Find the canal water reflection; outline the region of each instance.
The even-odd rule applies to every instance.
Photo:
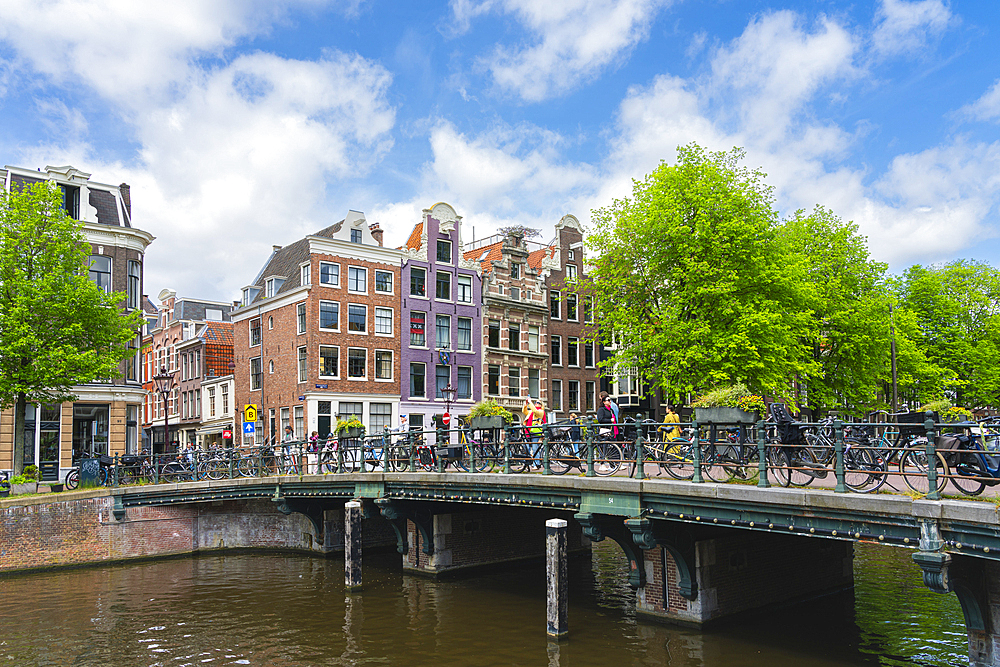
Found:
[[[544,571],[539,567],[508,570],[457,581],[437,582],[402,574],[397,558],[366,556],[364,592],[345,596],[343,562],[296,555],[239,554],[203,556],[110,567],[59,571],[0,579],[0,666],[97,665],[251,665],[279,667],[325,665],[539,665],[564,667],[590,665],[752,666],[777,665],[967,665],[966,640],[960,607],[954,596],[937,595],[925,589],[907,550],[862,545],[856,550],[855,591],[745,617],[718,629],[702,632],[637,622],[624,559],[615,545],[601,543],[590,557],[571,564],[570,637],[557,645],[545,639]]]

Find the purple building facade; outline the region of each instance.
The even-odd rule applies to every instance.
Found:
[[[415,226],[404,247],[401,281],[401,391],[400,416],[407,415],[410,428],[432,428],[448,406],[447,386],[454,388],[450,412],[453,419],[465,415],[482,394],[482,285],[480,263],[464,258],[461,217],[447,203],[438,203],[423,212],[423,220]]]

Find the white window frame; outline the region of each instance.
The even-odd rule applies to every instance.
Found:
[[[340,301],[322,300],[319,303],[320,314],[322,311],[323,304],[335,304],[337,307],[337,324],[336,328],[322,327],[322,317],[318,318],[317,327],[319,331],[341,331],[341,327],[340,324],[342,311]]]
[[[380,349],[374,349],[375,373],[375,382],[390,382],[394,380],[394,359],[392,350]],[[381,378],[378,376],[379,368],[378,358],[380,354],[389,354],[389,377]]]
[[[374,309],[374,334],[377,336],[393,336],[394,326],[394,309],[385,307],[375,306]],[[388,311],[388,320],[389,330],[386,332],[379,332],[379,322],[380,310],[383,314]]]
[[[416,311],[410,311],[408,328],[412,329],[413,322],[412,318],[415,313],[422,313],[424,316],[424,345],[414,345],[412,342],[412,332],[411,330],[409,340],[410,342],[409,347],[416,349],[428,349],[427,343],[428,335],[427,329],[428,327],[428,312],[415,310]]]
[[[567,280],[577,280],[577,266],[574,264],[569,264],[566,266],[567,274]]]
[[[550,292],[549,309],[549,313],[550,319],[560,320],[562,319],[563,303],[561,290],[553,290]],[[554,296],[558,306],[556,315],[552,315],[551,309],[552,299]]]
[[[341,267],[340,263],[320,261],[320,284],[329,287],[340,287],[340,273]],[[323,282],[322,279],[323,269],[324,265],[337,267],[336,270],[336,282]]]
[[[248,320],[248,339],[249,347],[257,347],[261,345],[263,336],[262,331],[262,325],[261,318],[258,317]],[[255,321],[257,324],[258,336],[258,340],[255,344],[253,341],[253,325]]]
[[[410,290],[409,295],[411,298],[422,299],[431,299],[428,295],[429,289],[429,285],[427,277],[430,272],[426,267],[410,266]],[[413,271],[422,271],[424,275],[423,279],[424,291],[423,295],[413,293],[413,284],[414,286],[413,275]]]
[[[310,268],[311,268],[309,263],[305,263],[300,265],[300,285],[307,286],[311,284],[311,275]]]
[[[540,327],[532,325],[528,325],[528,352],[533,353],[539,353],[540,337]]]
[[[473,283],[472,276],[467,274],[458,274],[456,277],[456,300],[461,303],[473,303]],[[467,298],[462,298],[464,290],[463,288],[467,288]],[[467,280],[467,285],[462,282]]]
[[[471,351],[473,348],[473,329],[472,318],[458,317],[456,323],[456,330],[455,349],[462,351]],[[460,347],[461,343],[461,338],[460,334],[461,330],[461,324],[464,320],[469,323],[468,332],[469,330],[468,347]]]
[[[435,254],[434,252],[435,263],[446,264],[451,265],[455,263],[455,247],[451,240],[444,239],[437,239],[435,246]],[[439,249],[442,244],[447,244],[449,251],[449,260],[443,260],[439,259]]]
[[[435,313],[435,344],[434,349],[442,349],[451,350],[451,315],[444,315]],[[448,329],[448,339],[447,344],[443,346],[439,345],[438,334],[438,320],[439,318],[447,320],[448,324],[447,331]]]
[[[297,334],[300,335],[305,334],[307,329],[307,319],[306,302],[301,302],[296,305],[296,316]]]
[[[368,308],[367,304],[348,303],[347,314],[347,333],[354,335],[368,335],[369,331],[368,323],[367,322]],[[365,327],[364,331],[355,331],[351,330],[350,321],[350,311],[351,307],[356,307],[364,309],[364,321]]]
[[[392,271],[378,270],[374,270],[375,278],[373,285],[373,292],[380,294],[387,294],[391,295],[394,294],[394,285],[395,287],[394,274]],[[381,273],[389,276],[390,289],[386,291],[378,289],[378,278]]]
[[[299,346],[297,349],[297,365],[298,383],[304,383],[308,381],[308,372],[307,368],[308,360],[307,346]]]
[[[368,378],[367,373],[368,370],[367,361],[368,348],[360,347],[348,347],[347,368],[347,380],[352,381],[367,381]],[[351,351],[359,351],[359,350],[364,352],[364,376],[350,376],[350,357]]]
[[[368,270],[366,267],[354,266],[348,265],[348,292],[354,294],[368,294],[368,283],[367,276]],[[352,271],[363,273],[364,289],[362,290],[355,289],[351,287],[352,280],[351,275]]]
[[[339,372],[341,356],[340,355],[340,346],[334,345],[318,345],[318,377],[322,379],[338,379],[341,377]],[[322,353],[324,348],[335,349],[337,353],[336,375],[328,375],[324,374],[323,355]]]
[[[249,383],[250,391],[258,391],[262,388],[263,382],[263,365],[261,356],[251,357],[248,361],[249,365]],[[258,361],[260,382],[255,388],[254,384],[254,361]]]

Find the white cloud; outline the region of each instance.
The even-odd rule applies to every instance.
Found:
[[[513,47],[498,45],[492,55],[482,61],[500,89],[512,92],[529,102],[537,102],[567,92],[625,57],[636,44],[646,38],[653,18],[671,0],[565,0],[559,3],[548,0],[501,0],[476,3],[471,0],[453,0],[452,7],[458,31],[466,29],[473,18],[493,10],[513,15],[536,37],[533,44]]]
[[[908,2],[904,0],[884,0],[877,13],[878,22],[872,38],[873,49],[883,57],[916,52],[924,46],[930,38],[941,34],[954,19],[946,3],[941,0],[922,0],[918,2]]]
[[[960,110],[960,114],[978,120],[995,120],[1000,119],[1000,79],[998,79],[988,91],[974,103],[965,106]]]

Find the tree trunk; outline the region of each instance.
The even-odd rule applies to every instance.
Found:
[[[24,465],[24,443],[25,435],[24,431],[26,407],[26,398],[24,393],[19,393],[15,404],[14,417],[13,460],[13,477],[23,473]]]

